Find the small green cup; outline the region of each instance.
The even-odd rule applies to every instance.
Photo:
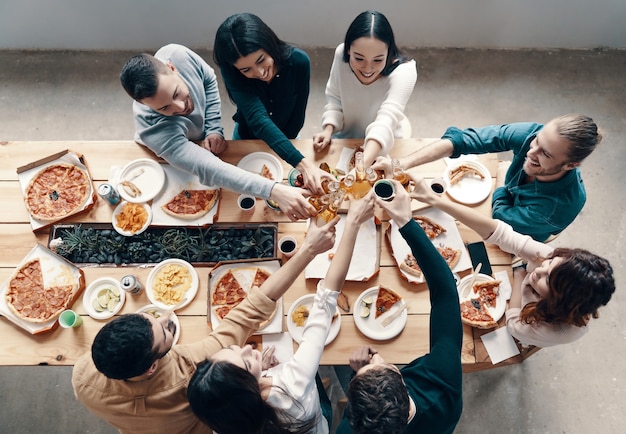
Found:
[[[61,313],[59,318],[59,322],[60,326],[64,328],[68,328],[79,327],[83,321],[81,316],[72,310],[66,310]]]

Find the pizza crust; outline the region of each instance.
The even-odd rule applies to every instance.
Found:
[[[470,299],[460,303],[461,318],[462,322],[476,328],[487,329],[497,327],[497,323],[489,313],[484,303],[478,299]]]
[[[413,217],[422,228],[428,237],[429,239],[433,239],[448,231],[444,227],[425,216],[417,215]]]
[[[389,288],[382,285],[380,285],[377,297],[375,303],[376,310],[375,314],[375,318],[377,318],[383,314],[389,311],[392,307],[394,305],[402,299],[399,295]]]
[[[201,189],[203,190],[183,190],[162,206],[161,209],[167,214],[173,217],[186,220],[193,220],[204,216],[209,213],[216,203],[219,197],[219,190]]]

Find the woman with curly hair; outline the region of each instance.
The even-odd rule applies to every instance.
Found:
[[[573,248],[555,248],[514,231],[507,223],[487,217],[472,209],[445,199],[432,191],[422,179],[413,178],[416,185],[411,197],[436,207],[451,215],[477,232],[485,241],[498,245],[502,250],[516,255],[526,262],[526,266],[514,269],[513,290],[506,316],[507,327],[511,335],[523,343],[543,347],[569,343],[583,336],[588,330],[589,321],[593,318],[598,318],[598,309],[608,303],[615,290],[615,285],[612,267],[607,260],[583,249]]]

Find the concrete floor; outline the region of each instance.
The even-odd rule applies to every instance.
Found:
[[[439,137],[448,125],[463,127],[522,121],[546,122],[555,116],[576,111],[592,116],[604,132],[604,141],[581,167],[588,192],[588,203],[576,221],[554,242],[556,246],[584,247],[610,259],[619,287],[611,302],[600,311],[600,319],[592,321],[591,332],[577,343],[542,350],[523,364],[464,376],[464,411],[456,433],[622,433],[626,424],[626,302],[622,286],[625,279],[623,244],[626,240],[626,183],[623,172],[626,167],[626,79],[626,51],[503,51],[419,49],[408,52],[417,60],[420,70],[417,86],[406,111],[412,123],[414,137]],[[135,52],[0,52],[0,141],[17,140],[133,139],[130,100],[118,84],[120,66]],[[113,433],[117,431],[86,411],[73,397],[70,383],[71,367],[0,367],[0,433]],[[324,88],[332,56],[331,49],[309,49],[313,68],[307,120],[300,136],[307,138],[317,131],[324,102]],[[225,131],[230,138],[233,108],[222,91]],[[208,60],[209,52],[198,50]]]

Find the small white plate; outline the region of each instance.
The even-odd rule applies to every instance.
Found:
[[[461,160],[454,163],[447,167],[444,173],[444,178],[448,183],[448,188],[446,191],[448,195],[458,202],[469,205],[478,204],[487,198],[491,192],[492,186],[492,179],[489,170],[482,164],[476,161]],[[474,176],[467,176],[454,185],[450,185],[450,172],[462,164],[465,164],[474,168],[481,172],[485,176],[484,180]]]
[[[151,303],[165,310],[169,309],[178,303],[174,303],[170,305],[162,301],[156,299],[156,295],[153,289],[156,277],[161,270],[166,266],[170,264],[175,264],[185,267],[189,272],[192,279],[190,288],[182,295],[181,301],[186,300],[181,305],[177,306],[177,309],[187,306],[196,296],[199,286],[199,278],[197,273],[193,266],[184,260],[174,258],[165,260],[157,264],[149,274],[146,284],[146,294]]]
[[[141,203],[149,201],[158,195],[162,188],[165,182],[165,173],[161,165],[156,161],[149,159],[138,159],[127,164],[122,170],[119,175],[119,179],[116,188],[124,200],[134,203]],[[136,186],[141,192],[137,197],[131,197],[120,183],[125,180],[130,182]]]
[[[117,221],[117,217],[122,211],[122,209],[130,202],[122,201],[115,209],[113,213],[112,220],[112,224],[115,230],[120,234],[126,236],[130,236],[137,235],[143,232],[150,226],[152,219],[153,214],[152,211],[151,206],[146,203],[140,204],[135,204],[142,206],[146,211],[148,215],[146,221],[142,227],[137,231],[133,232],[127,231],[118,226]]]
[[[150,304],[143,307],[136,311],[136,313],[146,313],[150,314],[154,316],[155,313],[161,316],[168,311],[167,310],[153,304]],[[170,319],[173,321],[176,326],[176,331],[173,338],[173,346],[177,343],[179,339],[181,331],[181,327],[180,322],[176,314],[172,312],[170,315]]]
[[[90,317],[101,320],[111,318],[119,312],[124,304],[126,295],[124,291],[121,289],[119,280],[108,277],[102,277],[91,283],[86,289],[83,295],[83,307]],[[96,311],[93,306],[93,302],[96,298],[99,291],[107,288],[116,289],[120,296],[120,299],[115,308],[111,311],[106,309],[100,312]]]
[[[369,288],[362,292],[357,299],[354,305],[354,311],[353,318],[358,329],[366,336],[375,340],[387,340],[396,337],[405,327],[408,317],[406,308],[402,314],[386,327],[382,326],[382,321],[389,315],[397,310],[402,308],[401,303],[397,303],[387,312],[375,319],[375,305],[379,287],[375,287]],[[370,308],[370,314],[367,318],[360,317],[360,309],[365,306],[362,300],[366,297],[371,297],[373,302]]]
[[[496,322],[500,320],[505,312],[506,308],[506,300],[501,290],[496,299],[496,307],[487,307],[488,312]],[[457,287],[459,296],[459,300],[461,303],[466,300],[478,297],[471,288],[466,297],[460,296],[470,283],[472,279],[472,274],[471,274],[461,279]],[[480,273],[477,276],[475,283],[491,281],[495,280],[493,277]]]
[[[243,157],[237,165],[239,167],[250,172],[255,173],[260,175],[262,170],[263,165],[265,165],[270,169],[275,181],[281,182],[283,178],[283,170],[281,162],[274,155],[264,152],[253,152]]]
[[[292,319],[292,315],[296,308],[300,306],[305,305],[310,312],[313,305],[315,294],[307,294],[297,299],[291,306],[288,312],[287,319],[287,325],[288,331],[294,341],[300,344],[306,324],[305,322],[305,326],[297,326]],[[338,307],[336,307],[336,312],[338,317],[332,320],[330,328],[325,343],[326,346],[333,341],[337,336],[341,327],[341,314]]]

